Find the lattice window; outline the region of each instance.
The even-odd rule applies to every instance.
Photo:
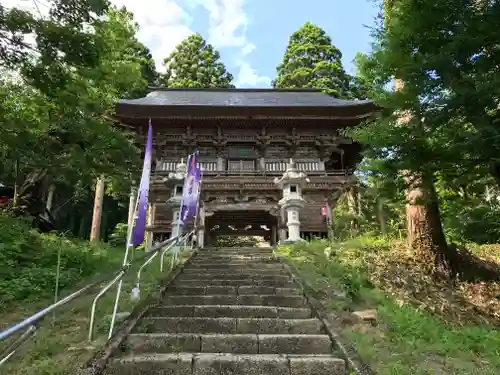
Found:
[[[255,170],[255,160],[228,160],[227,168],[229,172],[254,172]]]

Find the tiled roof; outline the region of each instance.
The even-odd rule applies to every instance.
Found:
[[[120,106],[126,105],[143,106],[170,106],[231,107],[346,107],[373,104],[368,100],[346,100],[336,99],[318,90],[291,90],[269,89],[154,89],[147,96],[142,98],[129,100],[124,99],[119,101]]]

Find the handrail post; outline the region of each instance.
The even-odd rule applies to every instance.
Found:
[[[100,298],[119,280],[121,284],[123,274],[124,276],[125,271],[121,271],[116,277],[103,288],[101,290],[94,299],[92,304],[90,321],[89,326],[88,341],[91,342],[92,340],[93,330],[95,318],[95,312],[97,303]]]
[[[110,328],[108,334],[108,340],[110,339],[112,335],[116,317],[121,292],[122,284],[122,279],[120,279],[117,289],[117,293],[115,297],[115,304],[114,302],[113,312],[110,324]]]
[[[0,366],[4,364],[7,360],[13,356],[16,352],[28,339],[32,337],[36,334],[37,328],[35,325],[30,325],[27,330],[10,345],[6,349],[0,353]]]

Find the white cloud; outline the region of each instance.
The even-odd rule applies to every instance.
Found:
[[[197,6],[202,6],[208,12],[209,20],[208,41],[217,48],[232,48],[236,49],[234,64],[238,70],[235,76],[235,85],[242,86],[270,85],[270,77],[260,76],[247,60],[248,56],[257,48],[247,38],[247,28],[250,20],[244,9],[245,0],[110,0],[114,5],[124,6],[134,14],[134,19],[139,25],[138,39],[150,49],[159,71],[164,71],[163,61],[181,41],[193,33],[191,26],[193,20],[189,13]],[[39,9],[42,14],[49,10],[44,0],[2,0],[7,7],[14,6],[35,10]]]
[[[257,47],[249,41],[246,35],[249,19],[244,9],[245,0],[191,0],[191,4],[197,4],[203,6],[209,13],[209,27],[208,40],[217,48],[231,47],[238,48],[238,52],[236,53],[235,64],[238,69],[235,80],[235,86],[255,86],[260,85],[269,86],[271,79],[266,76],[260,76],[257,72],[246,59]]]
[[[249,43],[242,48],[241,52],[242,56],[246,56],[253,52],[256,48],[255,44]]]
[[[181,41],[193,33],[189,26],[193,20],[189,15],[175,0],[111,0],[114,5],[121,6],[125,6],[128,10],[134,14],[134,19],[139,25],[138,39],[150,49],[155,60],[158,71],[164,71],[163,61]]]
[[[250,64],[243,60],[238,61],[239,71],[234,82],[236,86],[243,86],[247,85],[250,86],[254,86],[265,87],[270,86],[271,80],[268,76],[260,76],[256,70],[252,68]]]

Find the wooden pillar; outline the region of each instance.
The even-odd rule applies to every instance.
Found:
[[[105,183],[103,174],[98,178],[96,186],[93,213],[90,240],[92,242],[98,242],[100,239],[100,229],[101,225],[102,209],[104,194]]]
[[[197,244],[199,248],[203,248],[205,243],[205,210],[203,206],[200,206],[198,216],[199,222],[197,228]]]
[[[277,238],[277,226],[278,225],[274,224],[272,225],[271,226],[271,246],[276,246]]]
[[[146,233],[146,245],[147,249],[151,249],[153,244],[153,239],[154,235],[153,230],[156,207],[155,203],[149,203],[148,210],[147,222],[149,227],[147,232]]]

